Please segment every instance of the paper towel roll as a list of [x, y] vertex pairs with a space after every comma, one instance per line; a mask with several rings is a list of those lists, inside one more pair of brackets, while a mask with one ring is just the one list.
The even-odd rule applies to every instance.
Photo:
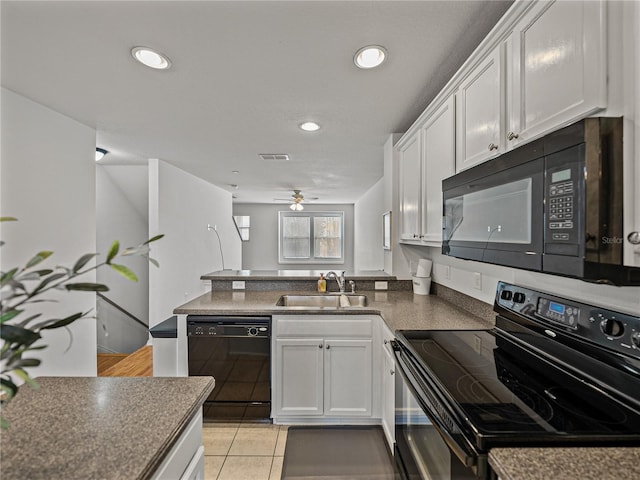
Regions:
[[415, 277], [430, 277], [432, 269], [432, 261], [428, 259], [419, 259]]

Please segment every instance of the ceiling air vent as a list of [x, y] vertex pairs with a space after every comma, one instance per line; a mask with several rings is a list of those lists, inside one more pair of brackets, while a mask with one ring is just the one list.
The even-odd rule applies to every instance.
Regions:
[[259, 156], [262, 160], [277, 161], [286, 161], [290, 160], [289, 155], [287, 154], [259, 154]]

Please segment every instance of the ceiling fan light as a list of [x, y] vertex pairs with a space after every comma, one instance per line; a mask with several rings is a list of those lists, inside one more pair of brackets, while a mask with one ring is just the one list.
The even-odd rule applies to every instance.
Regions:
[[289, 208], [294, 211], [300, 211], [304, 210], [304, 206], [299, 203], [292, 203]]

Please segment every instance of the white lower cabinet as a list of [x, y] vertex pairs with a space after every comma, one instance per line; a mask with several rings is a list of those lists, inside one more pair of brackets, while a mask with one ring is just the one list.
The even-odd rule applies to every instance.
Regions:
[[395, 378], [396, 370], [395, 359], [392, 351], [390, 342], [394, 335], [384, 326], [382, 353], [382, 393], [381, 422], [384, 433], [390, 449], [392, 452], [395, 441]]
[[274, 334], [272, 372], [274, 418], [275, 422], [322, 421], [333, 418], [346, 421], [351, 418], [365, 422], [374, 415], [373, 401], [374, 389], [374, 338], [378, 338], [378, 323], [381, 319], [375, 316], [358, 316], [310, 315], [306, 316], [282, 316], [273, 318]]
[[202, 411], [200, 408], [192, 419], [187, 427], [151, 478], [155, 480], [204, 480], [204, 448], [202, 444]]
[[326, 339], [325, 344], [324, 367], [324, 413], [331, 416], [370, 416], [372, 401], [372, 339]]
[[323, 339], [312, 338], [310, 339], [276, 339], [275, 360], [274, 392], [276, 396], [276, 412], [278, 416], [313, 415], [324, 415], [324, 346]]

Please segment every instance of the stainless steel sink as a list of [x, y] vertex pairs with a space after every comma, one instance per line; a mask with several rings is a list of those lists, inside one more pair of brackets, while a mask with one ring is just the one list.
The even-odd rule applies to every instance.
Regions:
[[364, 295], [345, 294], [337, 295], [283, 295], [277, 301], [276, 306], [299, 307], [326, 308], [331, 308], [364, 307], [368, 305], [368, 298]]

